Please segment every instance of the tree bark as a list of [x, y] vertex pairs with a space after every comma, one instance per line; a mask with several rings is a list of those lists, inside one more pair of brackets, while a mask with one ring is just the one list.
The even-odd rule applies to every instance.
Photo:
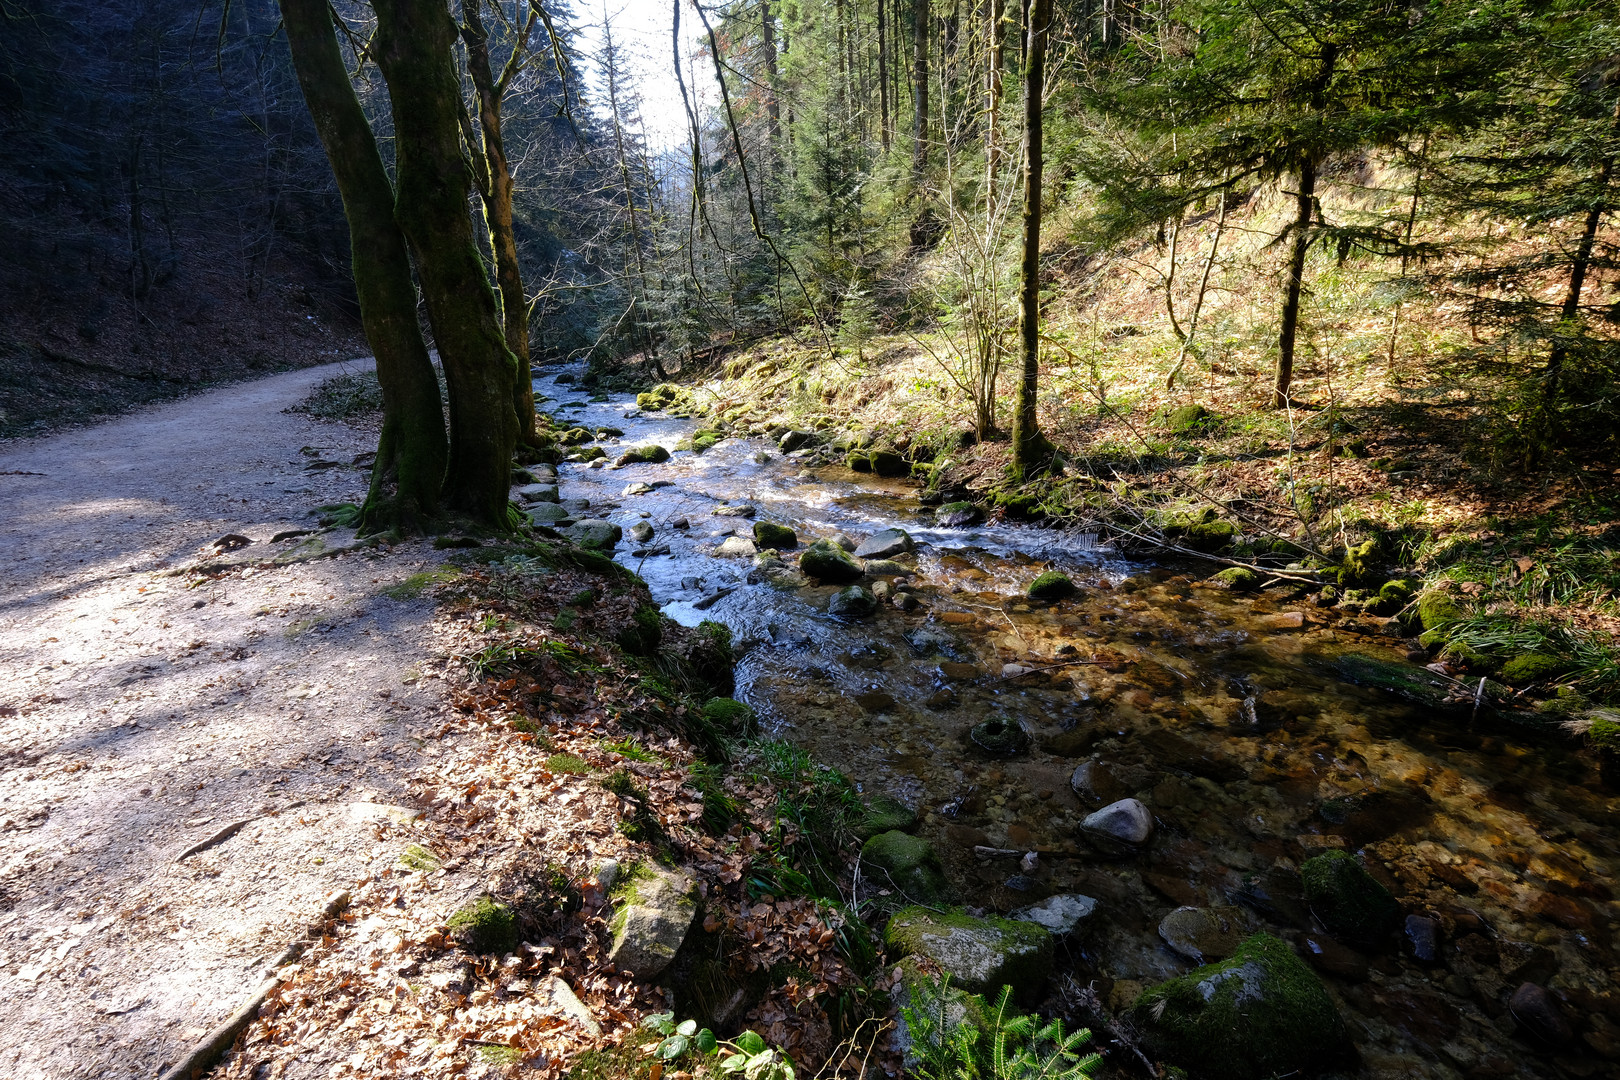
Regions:
[[768, 0], [761, 0], [761, 17], [762, 49], [768, 84], [766, 102], [769, 141], [772, 148], [779, 152], [780, 136], [780, 114], [778, 94], [778, 58], [775, 37], [775, 20]]
[[1312, 217], [1317, 162], [1306, 156], [1299, 168], [1296, 210], [1288, 269], [1288, 277], [1279, 335], [1279, 349], [1271, 404], [1273, 408], [1284, 408], [1289, 402], [1305, 262], [1310, 240], [1309, 230]]
[[999, 129], [1000, 107], [1003, 94], [1003, 73], [1005, 62], [1005, 30], [1004, 26], [1005, 0], [987, 0], [987, 61], [986, 80], [987, 106], [985, 140], [987, 170], [985, 191], [987, 206], [994, 197], [995, 177], [1000, 165]]
[[413, 529], [436, 516], [448, 457], [440, 391], [416, 315], [416, 295], [406, 243], [393, 215], [394, 194], [371, 131], [348, 76], [326, 0], [281, 0], [280, 7], [298, 80], [337, 181], [350, 230], [352, 268], [365, 334], [374, 355], [384, 403], [384, 417], [369, 491], [361, 516], [362, 533]]
[[1052, 18], [1052, 0], [1030, 0], [1027, 30], [1027, 61], [1024, 76], [1023, 205], [1022, 210], [1023, 240], [1020, 273], [1020, 338], [1021, 374], [1014, 413], [1012, 470], [1021, 479], [1048, 465], [1054, 449], [1039, 429], [1037, 414], [1039, 367], [1040, 273], [1039, 250], [1040, 242], [1043, 157], [1043, 91], [1045, 54]]
[[456, 30], [446, 7], [435, 0], [376, 0], [377, 28], [372, 51], [388, 85], [396, 134], [397, 180], [395, 215], [412, 253], [450, 393], [450, 457], [444, 491], [445, 504], [481, 525], [502, 530], [509, 528], [508, 497], [511, 460], [518, 432], [513, 403], [518, 362], [505, 342], [487, 272], [478, 251], [467, 204], [469, 180], [458, 126], [463, 107], [452, 53]]
[[914, 111], [912, 177], [914, 188], [921, 188], [927, 163], [929, 130], [928, 105], [930, 22], [930, 0], [913, 0], [914, 89]]
[[887, 62], [887, 30], [885, 0], [876, 0], [877, 60], [877, 80], [879, 93], [880, 115], [879, 133], [883, 152], [887, 154], [890, 149], [890, 107]]
[[505, 90], [522, 66], [523, 51], [536, 18], [532, 12], [498, 81], [494, 76], [489, 55], [488, 36], [479, 14], [480, 0], [462, 0], [463, 24], [461, 36], [466, 45], [469, 70], [475, 89], [483, 164], [480, 193], [494, 257], [505, 341], [518, 363], [513, 399], [519, 441], [529, 446], [538, 443], [531, 370], [527, 299], [518, 259], [513, 222], [513, 177], [504, 144], [501, 111]]

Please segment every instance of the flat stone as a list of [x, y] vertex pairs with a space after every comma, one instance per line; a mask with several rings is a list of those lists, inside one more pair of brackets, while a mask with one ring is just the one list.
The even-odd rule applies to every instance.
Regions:
[[885, 944], [903, 956], [924, 956], [951, 977], [952, 985], [973, 993], [993, 993], [1003, 985], [1011, 985], [1020, 999], [1037, 999], [1053, 965], [1053, 937], [1045, 927], [1033, 922], [994, 918], [980, 919], [961, 914], [940, 913], [916, 906], [902, 910], [892, 917], [885, 932]]
[[1187, 906], [1176, 909], [1164, 917], [1158, 928], [1159, 935], [1174, 952], [1196, 963], [1203, 963], [1231, 956], [1246, 937], [1240, 911], [1235, 908], [1205, 908]]
[[711, 512], [714, 516], [727, 517], [753, 518], [757, 513], [757, 508], [747, 504], [739, 505], [723, 505], [715, 508]]
[[559, 502], [559, 487], [555, 484], [545, 484], [537, 483], [522, 486], [517, 491], [518, 497], [524, 502]]
[[866, 574], [873, 577], [884, 576], [907, 577], [914, 576], [915, 570], [890, 559], [867, 559], [864, 565]]
[[732, 536], [725, 539], [716, 550], [716, 556], [731, 558], [752, 557], [757, 554], [757, 548], [752, 540], [737, 536]]
[[630, 497], [647, 494], [651, 493], [654, 489], [652, 485], [641, 482], [637, 482], [626, 486], [621, 492], [622, 496]]
[[577, 522], [567, 530], [567, 535], [581, 546], [608, 549], [616, 545], [622, 539], [623, 531], [620, 525], [609, 521], [597, 519], [585, 519]]
[[571, 515], [568, 510], [556, 503], [545, 502], [532, 505], [527, 511], [532, 521], [545, 524], [560, 523], [571, 520]]
[[909, 534], [903, 529], [891, 528], [872, 534], [857, 547], [854, 553], [858, 558], [887, 559], [899, 554], [914, 551], [915, 545]]
[[1134, 848], [1143, 845], [1151, 838], [1154, 826], [1151, 812], [1142, 802], [1133, 798], [1125, 798], [1108, 805], [1087, 816], [1081, 823], [1081, 830], [1089, 838], [1105, 846]]
[[1094, 913], [1097, 907], [1097, 899], [1077, 893], [1055, 894], [1039, 902], [1012, 911], [1009, 916], [1013, 920], [1034, 923], [1043, 927], [1057, 938], [1073, 935]]

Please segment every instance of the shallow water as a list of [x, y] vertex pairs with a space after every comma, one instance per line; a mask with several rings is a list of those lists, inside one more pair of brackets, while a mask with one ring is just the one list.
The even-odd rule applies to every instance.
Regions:
[[[1496, 720], [1434, 715], [1341, 680], [1331, 662], [1347, 651], [1400, 660], [1407, 647], [1375, 620], [1351, 619], [1270, 592], [1251, 600], [1197, 583], [1204, 568], [1131, 563], [1078, 534], [1007, 525], [935, 530], [909, 484], [797, 461], [763, 440], [726, 440], [702, 456], [679, 451], [669, 463], [612, 468], [562, 465], [562, 494], [627, 529], [617, 560], [640, 573], [669, 617], [690, 625], [707, 617], [727, 624], [745, 649], [737, 689], [773, 730], [850, 775], [866, 793], [888, 792], [916, 807], [953, 880], [974, 905], [1003, 912], [1052, 892], [1080, 891], [1101, 901], [1088, 935], [1063, 964], [1115, 1006], [1128, 1004], [1142, 987], [1197, 966], [1166, 947], [1157, 926], [1177, 906], [1228, 907], [1242, 929], [1267, 929], [1312, 955], [1351, 1026], [1368, 1076], [1620, 1076], [1620, 1009], [1613, 944], [1620, 802], [1581, 754]], [[746, 581], [753, 562], [713, 556], [725, 535], [750, 536], [752, 520], [713, 512], [744, 503], [809, 540], [902, 526], [915, 538], [918, 608], [845, 623], [824, 614], [832, 588], [780, 589]], [[1393, 938], [1386, 949], [1358, 954], [1327, 938], [1295, 897], [1299, 863], [1333, 846], [1357, 851], [1411, 913], [1434, 917], [1440, 928], [1438, 959], [1422, 964]], [[627, 433], [600, 444], [612, 455], [653, 441], [672, 449], [696, 424], [635, 411], [633, 394], [596, 403], [550, 376], [535, 383], [559, 418]], [[1158, 832], [1144, 853], [1108, 860], [1079, 840], [1079, 820], [1097, 806], [1071, 791], [1070, 775], [1091, 762], [1104, 797], [1137, 796], [1153, 810]], [[1563, 1047], [1538, 1043], [1516, 1026], [1506, 999], [1525, 980], [1548, 986], [1577, 1036]], [[1034, 740], [1027, 754], [995, 758], [971, 743], [969, 728], [991, 717], [1018, 721]], [[1052, 607], [1029, 605], [1022, 589], [1048, 567], [1068, 572], [1084, 593]], [[1271, 707], [1258, 725], [1243, 701], [1262, 695]], [[1019, 853], [1043, 851], [1037, 871], [1020, 876]], [[656, 530], [644, 545], [627, 536], [639, 520]], [[983, 857], [974, 847], [1009, 849], [1013, 857]], [[636, 482], [669, 486], [627, 497]]]

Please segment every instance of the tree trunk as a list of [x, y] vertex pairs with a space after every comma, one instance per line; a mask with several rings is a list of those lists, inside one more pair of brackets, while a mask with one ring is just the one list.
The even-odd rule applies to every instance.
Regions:
[[877, 79], [879, 92], [880, 114], [879, 133], [883, 152], [887, 154], [890, 149], [890, 106], [887, 63], [887, 29], [885, 0], [876, 0], [877, 58]]
[[912, 179], [914, 188], [921, 189], [927, 164], [929, 131], [928, 106], [930, 19], [930, 0], [913, 0], [914, 87], [914, 109]]
[[1023, 206], [1022, 210], [1023, 240], [1020, 274], [1020, 338], [1021, 372], [1014, 415], [1012, 470], [1021, 479], [1048, 465], [1054, 449], [1039, 429], [1037, 414], [1039, 367], [1040, 272], [1039, 251], [1040, 240], [1043, 156], [1043, 91], [1045, 54], [1052, 16], [1052, 0], [1030, 0], [1027, 32], [1027, 61], [1024, 75]]
[[1309, 229], [1312, 218], [1317, 164], [1314, 159], [1308, 157], [1300, 164], [1296, 197], [1296, 217], [1293, 228], [1285, 301], [1282, 311], [1274, 388], [1271, 404], [1274, 409], [1289, 405], [1305, 261], [1310, 241]]
[[505, 91], [522, 66], [523, 49], [536, 19], [532, 11], [499, 81], [494, 76], [489, 58], [488, 36], [479, 13], [480, 0], [462, 0], [464, 23], [461, 34], [467, 50], [468, 65], [477, 99], [483, 165], [480, 192], [496, 266], [496, 277], [506, 344], [518, 361], [513, 400], [520, 442], [531, 446], [538, 443], [531, 372], [527, 298], [521, 275], [513, 225], [513, 199], [514, 183], [504, 144], [501, 109]]
[[780, 117], [778, 93], [778, 58], [775, 37], [775, 21], [768, 0], [761, 0], [761, 17], [762, 49], [768, 83], [766, 103], [769, 143], [774, 150], [779, 152], [780, 134]]
[[1005, 61], [1005, 30], [1004, 26], [1005, 0], [987, 0], [987, 59], [986, 80], [987, 106], [985, 140], [987, 168], [985, 193], [987, 206], [994, 198], [995, 177], [1000, 165], [999, 128], [1000, 107], [1003, 94], [1003, 73]]
[[[298, 80], [337, 181], [350, 230], [352, 269], [365, 333], [375, 358], [384, 404], [384, 417], [370, 487], [360, 522], [363, 533], [412, 528], [436, 516], [448, 455], [438, 383], [416, 315], [416, 295], [405, 241], [393, 213], [394, 194], [371, 131], [348, 76], [326, 0], [281, 0], [280, 7]], [[393, 495], [384, 494], [392, 481]]]
[[372, 52], [388, 85], [395, 128], [398, 178], [395, 215], [413, 254], [431, 326], [450, 391], [450, 457], [444, 492], [446, 505], [487, 527], [509, 529], [508, 497], [511, 460], [518, 433], [513, 403], [518, 362], [505, 342], [487, 272], [478, 251], [467, 204], [469, 181], [458, 127], [463, 108], [453, 57], [455, 27], [445, 6], [421, 0], [376, 0], [377, 28]]

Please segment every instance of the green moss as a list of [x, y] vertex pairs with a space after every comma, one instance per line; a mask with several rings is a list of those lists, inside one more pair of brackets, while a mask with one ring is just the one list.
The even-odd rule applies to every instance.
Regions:
[[846, 464], [853, 471], [865, 473], [871, 471], [871, 463], [869, 457], [866, 453], [857, 452], [847, 455]]
[[823, 539], [812, 544], [802, 552], [799, 558], [799, 569], [808, 576], [828, 584], [847, 584], [859, 580], [863, 575], [862, 567], [851, 555], [832, 541]]
[[993, 504], [1002, 509], [1008, 518], [1029, 519], [1040, 516], [1041, 496], [1025, 492], [997, 492], [992, 497]]
[[619, 461], [629, 463], [661, 463], [669, 460], [670, 454], [668, 450], [659, 444], [650, 444], [645, 446], [632, 448], [621, 454]]
[[1057, 571], [1047, 571], [1038, 576], [1027, 588], [1027, 594], [1030, 599], [1046, 602], [1056, 601], [1073, 596], [1080, 591], [1069, 577]]
[[430, 872], [438, 869], [442, 864], [440, 857], [429, 847], [419, 844], [409, 844], [404, 850], [399, 859], [399, 864], [407, 869], [415, 871]]
[[1430, 672], [1417, 666], [1355, 653], [1348, 653], [1338, 658], [1333, 665], [1342, 676], [1351, 682], [1387, 691], [1416, 704], [1439, 711], [1454, 708], [1444, 685]]
[[910, 475], [911, 469], [910, 463], [900, 454], [886, 450], [873, 450], [868, 457], [871, 471], [882, 477], [891, 478], [902, 478]]
[[919, 819], [915, 810], [892, 796], [880, 793], [867, 800], [864, 816], [857, 831], [864, 839], [884, 832], [895, 831], [908, 832], [916, 828]]
[[1188, 434], [1209, 426], [1216, 418], [1207, 408], [1197, 404], [1190, 404], [1170, 409], [1163, 409], [1155, 415], [1155, 420], [1166, 430], [1173, 434]]
[[1350, 1043], [1345, 1026], [1323, 984], [1283, 941], [1262, 932], [1245, 940], [1230, 959], [1194, 970], [1142, 993], [1133, 1005], [1128, 1016], [1142, 1033], [1150, 1056], [1164, 1060], [1206, 1080], [1259, 1080], [1277, 1075], [1314, 1074], [1348, 1056]]
[[477, 1049], [480, 1059], [494, 1066], [503, 1067], [514, 1065], [523, 1060], [524, 1052], [521, 1048], [501, 1045], [494, 1045], [482, 1044]]
[[860, 858], [869, 876], [882, 886], [892, 888], [897, 894], [896, 903], [915, 903], [937, 905], [949, 902], [955, 893], [945, 876], [938, 856], [927, 841], [896, 830], [876, 834], [862, 846]]
[[565, 446], [579, 446], [591, 442], [594, 436], [592, 432], [582, 427], [576, 427], [563, 432], [558, 438], [559, 444]]
[[1007, 984], [1026, 1002], [1038, 1000], [1053, 964], [1054, 943], [1049, 930], [1034, 923], [993, 917], [975, 918], [959, 911], [938, 911], [916, 905], [898, 911], [888, 922], [883, 938], [889, 950], [902, 956], [926, 956], [950, 975], [952, 984], [973, 993], [992, 992]]
[[1218, 520], [1192, 524], [1186, 527], [1182, 540], [1184, 545], [1198, 551], [1209, 553], [1219, 552], [1230, 545], [1238, 533], [1238, 526], [1231, 522]]
[[394, 600], [406, 601], [418, 598], [431, 587], [453, 582], [461, 576], [460, 572], [452, 569], [440, 569], [442, 570], [422, 572], [410, 575], [399, 582], [380, 590], [380, 594]]
[[1383, 574], [1383, 553], [1379, 538], [1375, 537], [1356, 545], [1349, 546], [1342, 557], [1339, 569], [1341, 584], [1345, 586], [1371, 587]]
[[588, 774], [593, 771], [587, 762], [577, 755], [566, 753], [550, 755], [545, 764], [547, 770], [553, 773], [580, 775]]
[[1568, 670], [1569, 664], [1560, 658], [1542, 653], [1526, 653], [1511, 658], [1502, 665], [1501, 676], [1504, 681], [1514, 686], [1525, 686], [1556, 677]]
[[516, 919], [510, 908], [486, 894], [476, 898], [450, 916], [446, 925], [453, 938], [468, 951], [481, 954], [505, 954], [516, 948], [519, 941]]
[[642, 604], [637, 607], [632, 615], [631, 624], [621, 629], [615, 637], [616, 643], [627, 653], [634, 656], [649, 656], [656, 652], [662, 641], [663, 631], [663, 617], [657, 608], [649, 604]]
[[[1447, 641], [1439, 654], [1443, 659], [1456, 661], [1475, 671], [1486, 671], [1493, 670], [1499, 666], [1499, 661], [1462, 640]], [[1424, 636], [1429, 636], [1427, 631]]]
[[727, 735], [734, 737], [746, 735], [753, 730], [755, 722], [754, 712], [747, 704], [728, 697], [715, 697], [705, 703], [702, 710], [705, 720]]
[[1590, 744], [1601, 752], [1612, 754], [1620, 754], [1620, 713], [1613, 710], [1597, 710], [1589, 714], [1590, 726], [1587, 732], [1587, 737]]
[[797, 534], [792, 528], [767, 521], [757, 521], [753, 527], [753, 533], [756, 544], [762, 549], [788, 550], [798, 546]]
[[1258, 588], [1261, 583], [1260, 577], [1254, 571], [1244, 567], [1231, 567], [1212, 576], [1210, 582], [1235, 592], [1248, 592]]
[[714, 447], [725, 436], [721, 432], [710, 430], [700, 430], [693, 433], [687, 444], [687, 448], [697, 454], [701, 454]]
[[1418, 598], [1417, 611], [1422, 628], [1426, 631], [1439, 630], [1463, 618], [1465, 613], [1452, 595], [1436, 590], [1430, 590], [1422, 593]]
[[1300, 868], [1305, 897], [1312, 910], [1332, 934], [1363, 946], [1377, 944], [1393, 930], [1400, 914], [1400, 907], [1388, 890], [1368, 873], [1353, 856], [1342, 850], [1331, 850], [1307, 860]]

